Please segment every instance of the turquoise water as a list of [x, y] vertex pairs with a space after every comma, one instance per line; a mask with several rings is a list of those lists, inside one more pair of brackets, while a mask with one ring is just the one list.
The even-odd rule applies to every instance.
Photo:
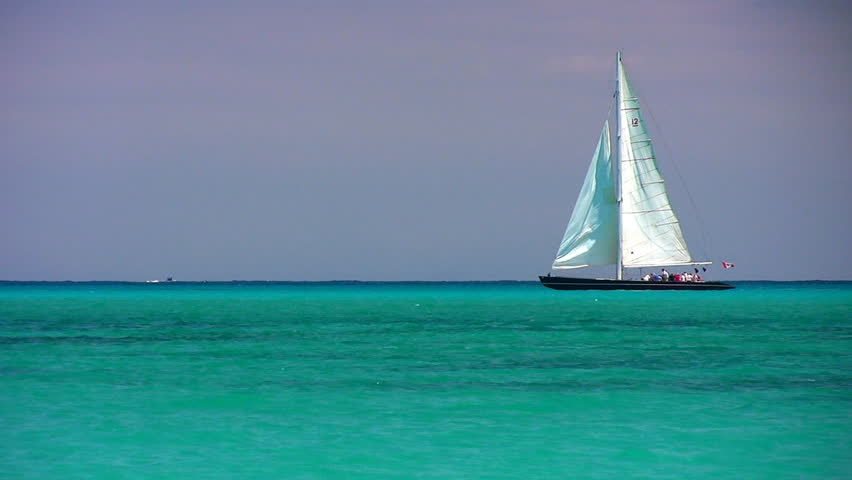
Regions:
[[852, 478], [852, 283], [743, 283], [727, 292], [556, 292], [532, 283], [291, 284], [243, 283], [133, 284], [123, 283], [0, 283], [0, 478], [9, 479], [259, 478], [264, 479], [486, 479], [575, 478], [711, 479]]

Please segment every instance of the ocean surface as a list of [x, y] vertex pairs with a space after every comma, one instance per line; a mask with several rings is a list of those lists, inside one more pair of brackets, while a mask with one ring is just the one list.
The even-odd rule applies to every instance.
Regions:
[[718, 292], [558, 292], [530, 283], [28, 283], [0, 282], [0, 479], [14, 479], [847, 479], [852, 478], [852, 282], [737, 283], [737, 290]]

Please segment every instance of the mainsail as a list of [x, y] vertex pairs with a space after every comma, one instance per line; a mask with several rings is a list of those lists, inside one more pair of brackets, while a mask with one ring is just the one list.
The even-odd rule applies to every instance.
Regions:
[[612, 264], [616, 262], [618, 230], [618, 210], [612, 169], [609, 125], [607, 120], [604, 126], [594, 155], [553, 265], [557, 269], [563, 269]]
[[618, 112], [620, 116], [619, 149], [621, 192], [622, 201], [620, 210], [621, 230], [621, 260], [624, 267], [642, 267], [693, 264], [693, 260], [688, 250], [679, 222], [668, 197], [663, 179], [658, 168], [652, 143], [645, 126], [638, 99], [631, 87], [619, 54], [618, 63], [619, 77]]

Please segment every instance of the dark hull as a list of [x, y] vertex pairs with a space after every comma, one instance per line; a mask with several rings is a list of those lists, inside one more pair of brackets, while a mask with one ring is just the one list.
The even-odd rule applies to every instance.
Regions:
[[700, 290], [719, 290], [734, 289], [733, 285], [720, 282], [659, 282], [635, 280], [621, 280], [599, 279], [576, 278], [549, 276], [539, 276], [541, 283], [548, 288], [560, 290], [681, 290], [685, 291]]

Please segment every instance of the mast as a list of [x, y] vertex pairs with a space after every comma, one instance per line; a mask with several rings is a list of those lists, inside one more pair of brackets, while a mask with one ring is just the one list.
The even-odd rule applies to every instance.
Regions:
[[621, 212], [622, 208], [621, 155], [621, 120], [622, 94], [620, 81], [621, 75], [621, 52], [617, 51], [616, 79], [616, 152], [614, 164], [615, 168], [615, 173], [614, 177], [616, 184], [617, 215], [618, 219], [617, 238], [616, 280], [623, 280], [622, 237], [622, 216]]

